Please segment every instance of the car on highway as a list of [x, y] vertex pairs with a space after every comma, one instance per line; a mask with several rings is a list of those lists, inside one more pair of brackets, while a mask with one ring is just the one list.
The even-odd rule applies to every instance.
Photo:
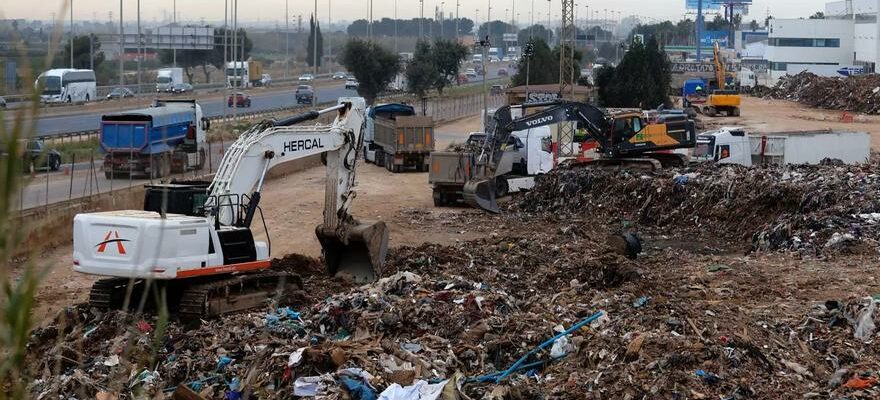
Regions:
[[345, 85], [345, 89], [357, 89], [359, 86], [359, 82], [356, 78], [350, 77], [346, 80]]
[[7, 103], [5, 99], [1, 96], [0, 97], [0, 108], [4, 108], [3, 109], [7, 108]]
[[298, 81], [301, 82], [310, 82], [314, 81], [314, 76], [311, 74], [304, 74], [300, 76], [299, 75]]
[[251, 107], [251, 99], [249, 95], [243, 92], [239, 92], [232, 94], [228, 97], [227, 102], [227, 107]]
[[342, 72], [337, 72], [333, 74], [331, 78], [333, 80], [343, 80], [347, 79], [347, 77], [346, 73]]
[[510, 62], [514, 59], [510, 56], [505, 56], [500, 60], [503, 62]]
[[130, 89], [122, 87], [118, 87], [113, 89], [106, 97], [107, 100], [114, 99], [119, 99], [133, 97], [135, 96], [133, 92]]
[[504, 76], [504, 77], [509, 76], [508, 70], [504, 68], [500, 68], [497, 72], [497, 74], [499, 77]]
[[460, 85], [469, 83], [469, 79], [468, 75], [464, 74], [458, 74], [457, 79], [457, 83]]
[[309, 85], [299, 85], [295, 92], [296, 104], [309, 104], [313, 103], [315, 93], [313, 87]]
[[[61, 153], [54, 149], [48, 149], [43, 139], [19, 139], [18, 142], [20, 154], [22, 155], [23, 169], [24, 173], [31, 173], [41, 168], [56, 171], [60, 169], [61, 161]], [[0, 155], [4, 156], [8, 156], [8, 152], [4, 144], [0, 144]]]
[[171, 89], [172, 93], [178, 94], [190, 92], [193, 90], [193, 86], [191, 84], [187, 83], [178, 83], [173, 85]]
[[489, 62], [492, 63], [500, 62], [502, 60], [496, 56], [490, 56], [488, 59]]
[[495, 84], [497, 85], [492, 85], [490, 89], [490, 94], [494, 95], [498, 95], [503, 94], [504, 90], [503, 86], [501, 85], [499, 85]]
[[262, 74], [260, 82], [262, 86], [267, 87], [271, 85], [272, 80], [271, 76], [267, 73], [263, 73], [265, 74]]

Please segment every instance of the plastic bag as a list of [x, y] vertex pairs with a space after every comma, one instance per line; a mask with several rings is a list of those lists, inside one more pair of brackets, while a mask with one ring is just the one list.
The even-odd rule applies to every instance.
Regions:
[[869, 304], [860, 314], [857, 319], [857, 323], [854, 334], [855, 338], [864, 341], [870, 340], [876, 329], [873, 316], [877, 301], [874, 301], [872, 297], [868, 297]]

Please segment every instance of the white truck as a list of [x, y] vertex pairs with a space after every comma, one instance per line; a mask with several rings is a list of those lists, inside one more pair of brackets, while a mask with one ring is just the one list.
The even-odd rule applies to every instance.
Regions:
[[870, 134], [863, 132], [809, 131], [793, 132], [750, 133], [741, 127], [723, 127], [717, 130], [698, 134], [692, 156], [692, 162], [713, 162], [749, 166], [763, 164], [818, 164], [824, 159], [836, 159], [848, 164], [866, 163], [870, 154]]
[[158, 70], [157, 74], [156, 87], [156, 92], [171, 92], [174, 85], [183, 83], [183, 68], [163, 68]]
[[262, 86], [263, 82], [263, 66], [261, 62], [252, 60], [246, 61], [236, 61], [228, 62], [226, 66], [226, 79], [227, 85], [231, 87], [244, 88], [258, 86]]

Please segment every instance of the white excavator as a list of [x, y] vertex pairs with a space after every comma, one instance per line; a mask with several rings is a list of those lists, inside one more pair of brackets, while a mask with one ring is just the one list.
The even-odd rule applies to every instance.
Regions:
[[[242, 134], [227, 151], [211, 183], [193, 182], [147, 186], [144, 209], [77, 214], [74, 219], [73, 262], [75, 272], [105, 276], [93, 285], [89, 304], [104, 309], [143, 305], [152, 294], [161, 294], [170, 310], [183, 316], [204, 317], [257, 307], [302, 289], [302, 281], [294, 272], [271, 269], [269, 232], [266, 227], [266, 242], [255, 241], [251, 225], [259, 209], [260, 195], [266, 174], [274, 166], [316, 154], [325, 154], [327, 175], [323, 223], [315, 228], [328, 273], [358, 282], [372, 282], [380, 276], [387, 249], [388, 233], [384, 222], [361, 223], [351, 217], [349, 210], [354, 196], [356, 164], [362, 141], [366, 107], [363, 97], [340, 98], [336, 106], [287, 118], [260, 122]], [[338, 113], [331, 125], [296, 125], [333, 112]]]

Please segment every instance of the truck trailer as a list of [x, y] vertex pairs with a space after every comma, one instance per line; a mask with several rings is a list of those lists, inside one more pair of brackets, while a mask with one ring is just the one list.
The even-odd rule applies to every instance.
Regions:
[[209, 128], [209, 121], [202, 117], [201, 108], [195, 100], [157, 100], [153, 107], [110, 114], [102, 116], [101, 126], [100, 147], [104, 155], [103, 167], [106, 179], [112, 179], [118, 176], [132, 176], [137, 175], [155, 178], [167, 177], [173, 172], [182, 172], [202, 169], [206, 159], [206, 132]]
[[163, 68], [158, 70], [157, 74], [156, 87], [156, 92], [172, 92], [173, 87], [177, 84], [183, 83], [183, 68]]
[[229, 87], [244, 88], [263, 85], [263, 68], [262, 63], [258, 61], [249, 60], [247, 61], [236, 61], [228, 62], [226, 68], [226, 82]]
[[870, 153], [870, 134], [863, 132], [840, 132], [828, 130], [791, 132], [751, 133], [740, 127], [723, 127], [717, 130], [698, 134], [691, 161], [696, 162], [715, 162], [725, 164], [737, 164], [747, 166], [766, 164], [784, 165], [789, 164], [818, 164], [826, 159], [839, 160], [848, 164], [867, 163]]
[[364, 148], [366, 159], [395, 173], [400, 172], [405, 168], [414, 167], [417, 171], [428, 172], [430, 154], [434, 149], [434, 120], [430, 117], [416, 115], [414, 107], [405, 104], [391, 103], [370, 107], [367, 113], [367, 134], [365, 135]]

